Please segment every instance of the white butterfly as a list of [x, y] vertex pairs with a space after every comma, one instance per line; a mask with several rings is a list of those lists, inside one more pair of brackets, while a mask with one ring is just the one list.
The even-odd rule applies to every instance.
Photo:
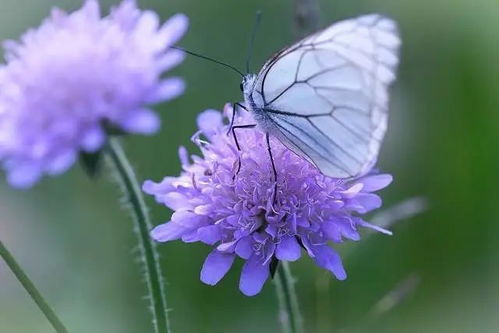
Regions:
[[366, 173], [375, 163], [387, 125], [388, 109], [388, 86], [395, 78], [395, 70], [398, 63], [398, 50], [400, 42], [395, 21], [379, 15], [365, 15], [357, 18], [341, 21], [311, 35], [293, 45], [282, 50], [265, 63], [258, 75], [251, 74], [245, 76], [241, 85], [244, 95], [246, 108], [253, 112], [258, 125], [270, 134], [276, 137], [286, 146], [318, 167], [323, 174], [337, 178], [355, 177]]

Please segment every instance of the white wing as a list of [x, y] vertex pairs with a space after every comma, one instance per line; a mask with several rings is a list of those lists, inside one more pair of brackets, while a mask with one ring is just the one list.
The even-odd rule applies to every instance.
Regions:
[[292, 46], [283, 50], [267, 62], [258, 75], [252, 90], [251, 96], [266, 122], [265, 126], [287, 146], [316, 165], [324, 174], [332, 177], [345, 178], [359, 175], [367, 171], [375, 163], [387, 125], [388, 109], [388, 86], [395, 78], [395, 70], [398, 63], [398, 50], [400, 43], [395, 22], [380, 15], [368, 15], [339, 22], [306, 38]]

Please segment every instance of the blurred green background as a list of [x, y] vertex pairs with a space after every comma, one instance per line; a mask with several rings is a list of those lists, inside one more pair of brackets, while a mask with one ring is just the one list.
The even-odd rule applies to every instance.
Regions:
[[[381, 169], [394, 174], [395, 182], [382, 193], [386, 208], [416, 194], [427, 197], [431, 206], [426, 213], [395, 225], [393, 237], [374, 235], [359, 243], [343, 246], [341, 250], [350, 253], [344, 262], [350, 278], [343, 282], [335, 281], [306, 258], [292, 265], [298, 280], [297, 286], [308, 332], [499, 332], [499, 212], [498, 152], [499, 136], [499, 2], [495, 0], [322, 0], [321, 27], [339, 19], [371, 12], [387, 13], [399, 22], [403, 41], [402, 60], [398, 81], [393, 90], [392, 109], [389, 129], [379, 162]], [[151, 332], [150, 320], [144, 299], [145, 291], [136, 261], [135, 240], [128, 215], [118, 204], [116, 186], [108, 178], [96, 182], [88, 180], [77, 165], [61, 177], [44, 180], [31, 191], [15, 191], [0, 182], [0, 237], [13, 253], [72, 332]], [[168, 299], [174, 332], [277, 332], [276, 302], [272, 284], [268, 282], [260, 296], [246, 298], [237, 289], [239, 270], [234, 268], [217, 287], [209, 287], [199, 281], [200, 267], [209, 250], [206, 245], [174, 243], [159, 246], [167, 279]], [[190, 31], [180, 45], [228, 62], [242, 68], [255, 11], [261, 9], [264, 15], [255, 46], [255, 70], [274, 52], [293, 40], [293, 2], [289, 0], [139, 0], [140, 7], [157, 10], [164, 19], [176, 12], [185, 12], [191, 19]], [[198, 59], [189, 58], [174, 72], [186, 78], [188, 89], [181, 98], [159, 107], [164, 123], [162, 132], [154, 137], [131, 137], [126, 139], [126, 147], [138, 170], [140, 179], [160, 180], [163, 176], [178, 174], [177, 146], [186, 144], [194, 130], [196, 114], [207, 108], [221, 108], [225, 102], [240, 99], [239, 78], [229, 71]], [[51, 327], [4, 264], [0, 260], [0, 332], [52, 332]], [[80, 6], [81, 0], [0, 0], [0, 39], [16, 38], [29, 27], [37, 26], [53, 5], [72, 10]], [[420, 284], [402, 303], [377, 318], [367, 315], [377, 301], [412, 273], [419, 277]], [[170, 212], [149, 200], [154, 223], [169, 220]], [[102, 1], [103, 9], [116, 2]]]

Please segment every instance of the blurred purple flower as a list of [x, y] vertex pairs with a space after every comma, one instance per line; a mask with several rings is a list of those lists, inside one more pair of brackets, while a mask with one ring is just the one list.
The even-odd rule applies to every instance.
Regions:
[[[201, 281], [213, 286], [220, 281], [230, 268], [237, 255], [247, 261], [242, 270], [239, 287], [244, 294], [250, 296], [259, 293], [268, 277], [272, 260], [294, 261], [300, 258], [302, 246], [317, 265], [330, 271], [340, 280], [346, 279], [346, 275], [340, 256], [328, 245], [329, 241], [340, 243], [343, 239], [360, 240], [358, 227], [367, 227], [389, 234], [390, 232], [365, 222], [358, 215], [366, 213], [381, 206], [381, 199], [373, 192], [388, 186], [392, 179], [391, 175], [374, 173], [352, 180], [332, 179], [321, 174], [315, 167], [286, 148], [277, 140], [270, 141], [278, 174], [276, 199], [273, 203], [274, 182], [269, 156], [267, 152], [264, 133], [258, 129], [240, 130], [237, 135], [242, 147], [240, 172], [233, 178], [238, 166], [238, 152], [232, 137], [227, 135], [228, 128], [221, 113], [213, 110], [207, 110], [198, 117], [199, 132], [194, 136], [194, 141], [201, 150], [203, 157], [193, 156], [191, 164], [184, 148], [179, 149], [184, 172], [178, 177], [168, 177], [158, 184], [147, 180], [142, 187], [145, 192], [155, 196], [156, 201], [174, 210], [171, 220], [154, 228], [150, 234], [156, 241], [163, 242], [181, 239], [185, 242], [203, 242], [214, 248], [205, 261], [201, 273]], [[253, 123], [249, 112], [237, 118], [239, 124]], [[225, 114], [230, 113], [232, 109], [226, 105]]]
[[87, 0], [81, 9], [69, 14], [56, 8], [38, 29], [27, 31], [19, 41], [8, 41], [4, 43], [6, 64], [0, 67], [0, 158], [8, 176], [8, 181], [13, 187], [26, 188], [31, 186], [44, 174], [57, 175], [67, 170], [76, 160], [80, 151], [95, 152], [101, 148], [106, 138], [105, 125], [127, 133], [152, 134], [159, 129], [160, 119], [147, 105], [171, 99], [183, 93], [184, 83], [180, 78], [161, 78], [162, 73], [180, 63], [183, 58], [183, 52], [169, 48], [181, 38], [187, 29], [188, 21], [186, 16], [179, 14], [174, 16], [161, 26], [158, 14], [151, 11], [142, 11], [138, 9], [134, 0], [125, 0], [111, 11], [107, 17], [101, 17], [97, 0]]

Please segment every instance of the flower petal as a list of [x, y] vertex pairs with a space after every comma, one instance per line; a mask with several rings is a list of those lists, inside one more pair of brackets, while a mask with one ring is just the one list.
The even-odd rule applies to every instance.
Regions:
[[200, 241], [200, 239], [197, 230], [189, 229], [182, 235], [182, 237], [181, 238], [184, 243], [191, 243], [195, 242]]
[[393, 177], [391, 175], [387, 174], [381, 174], [377, 175], [373, 175], [367, 176], [358, 181], [364, 185], [362, 192], [373, 192], [382, 189], [386, 187], [393, 181]]
[[209, 245], [212, 245], [221, 240], [222, 236], [222, 234], [221, 229], [219, 225], [210, 225], [208, 226], [202, 227], [197, 230], [197, 235], [199, 238], [199, 240]]
[[195, 231], [193, 235], [189, 235], [198, 228], [205, 224], [205, 218], [188, 211], [181, 211], [183, 210], [174, 212], [171, 218], [171, 221], [157, 226], [151, 231], [151, 237], [157, 241], [161, 242], [165, 242], [173, 240], [178, 239], [187, 235], [191, 238], [195, 236], [197, 241], [197, 234]]
[[[188, 201], [188, 200], [183, 194], [176, 192], [170, 192], [162, 196], [162, 203], [172, 210], [179, 210], [188, 207], [190, 208], [191, 206]], [[149, 186], [149, 184], [146, 185], [146, 181], [144, 184], [144, 192]]]
[[185, 57], [185, 53], [183, 51], [179, 50], [171, 49], [158, 59], [158, 67], [162, 70], [164, 71], [169, 70], [179, 64], [183, 61]]
[[25, 165], [27, 166], [17, 167], [11, 170], [8, 170], [7, 176], [7, 180], [10, 185], [15, 188], [22, 189], [27, 189], [31, 187], [38, 181], [41, 176], [41, 171], [38, 166], [30, 165]]
[[171, 77], [160, 82], [154, 91], [147, 98], [146, 103], [153, 104], [173, 99], [183, 93], [185, 89], [185, 83], [183, 79], [176, 77]]
[[260, 292], [269, 276], [269, 267], [268, 263], [264, 264], [261, 263], [257, 256], [253, 255], [250, 259], [246, 261], [245, 265], [243, 267], [240, 278], [239, 288], [242, 293], [247, 296], [254, 296]]
[[140, 16], [137, 21], [134, 29], [134, 33], [138, 35], [149, 35], [154, 34], [155, 30], [157, 30], [160, 22], [159, 17], [155, 12], [149, 10], [145, 10]]
[[322, 229], [324, 233], [327, 238], [328, 239], [334, 242], [338, 243], [342, 241], [341, 233], [337, 225], [334, 221], [325, 221], [321, 226]]
[[147, 109], [141, 109], [130, 113], [124, 120], [120, 122], [121, 127], [128, 132], [144, 134], [152, 134], [158, 131], [160, 126], [160, 120], [157, 114], [151, 110]]
[[174, 222], [187, 228], [193, 229], [199, 227], [206, 221], [205, 217], [197, 215], [189, 211], [179, 210], [180, 211], [175, 211], [172, 215], [171, 220]]
[[233, 253], [235, 249], [237, 241], [232, 241], [230, 242], [222, 243], [217, 246], [216, 249], [219, 251], [227, 253]]
[[356, 183], [349, 188], [341, 192], [345, 198], [352, 198], [356, 196], [363, 188], [363, 184], [361, 183]]
[[46, 167], [46, 172], [50, 175], [58, 175], [66, 171], [75, 163], [76, 159], [76, 155], [75, 151], [71, 150], [67, 150], [60, 153], [52, 159]]
[[165, 242], [178, 239], [186, 232], [188, 231], [188, 229], [174, 222], [171, 221], [166, 223], [158, 225], [150, 231], [150, 236], [156, 241], [161, 242]]
[[344, 280], [347, 276], [342, 264], [341, 258], [338, 253], [336, 253], [333, 249], [326, 245], [321, 245], [319, 246], [315, 246], [314, 251], [315, 257], [314, 259], [317, 265], [330, 271], [335, 275], [338, 280]]
[[159, 183], [149, 180], [144, 181], [142, 187], [142, 191], [147, 194], [153, 195], [158, 203], [163, 203], [163, 196], [169, 192], [174, 190], [174, 188], [171, 184], [173, 177], [166, 177]]
[[213, 208], [212, 204], [203, 204], [195, 207], [193, 211], [197, 214], [200, 215], [208, 215], [213, 212]]
[[380, 197], [378, 195], [369, 193], [358, 193], [352, 201], [358, 206], [356, 209], [359, 213], [366, 213], [373, 210], [378, 208], [382, 206], [382, 201]]
[[322, 228], [328, 239], [338, 243], [342, 241], [342, 237], [344, 237], [356, 241], [360, 240], [360, 235], [355, 228], [351, 221], [349, 217], [336, 217], [322, 224]]
[[161, 36], [161, 43], [166, 46], [170, 46], [177, 42], [185, 33], [187, 30], [189, 21], [187, 16], [183, 14], [176, 14], [167, 20], [160, 29], [159, 33]]
[[207, 257], [203, 265], [200, 275], [200, 280], [205, 283], [209, 285], [214, 285], [218, 283], [225, 275], [231, 267], [235, 257], [235, 255], [231, 254], [222, 253], [214, 249]]
[[242, 258], [246, 260], [250, 258], [253, 253], [253, 247], [252, 249], [253, 241], [253, 240], [251, 236], [245, 236], [240, 239], [237, 243], [235, 250], [236, 254]]
[[94, 152], [98, 150], [103, 144], [105, 140], [106, 136], [104, 132], [100, 126], [95, 126], [88, 129], [84, 134], [82, 138], [81, 145], [82, 149], [87, 152]]
[[278, 243], [275, 253], [277, 259], [287, 261], [295, 261], [300, 258], [301, 254], [301, 249], [295, 237], [292, 236], [281, 239], [280, 243]]
[[100, 15], [100, 10], [99, 5], [97, 0], [86, 0], [83, 5], [81, 9], [72, 15], [77, 14], [84, 15], [90, 18], [98, 19]]
[[217, 132], [217, 129], [221, 127], [222, 121], [222, 115], [219, 111], [208, 109], [199, 114], [197, 118], [197, 123], [198, 127], [202, 133], [208, 137], [210, 137]]

